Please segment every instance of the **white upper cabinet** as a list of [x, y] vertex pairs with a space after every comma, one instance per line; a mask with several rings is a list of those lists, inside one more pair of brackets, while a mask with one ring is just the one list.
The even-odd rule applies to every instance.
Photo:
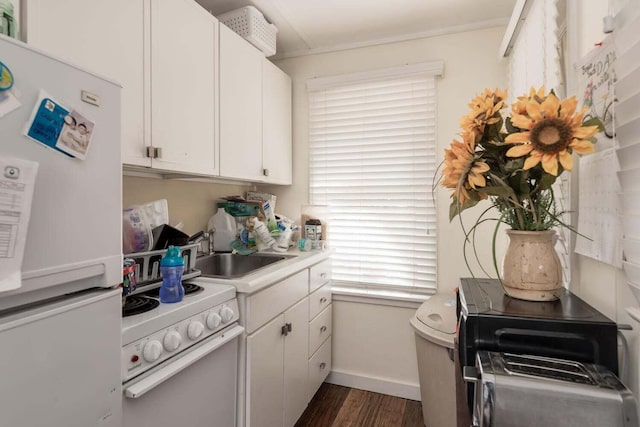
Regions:
[[[154, 147], [162, 150], [152, 161], [152, 166], [157, 169], [215, 176], [217, 172], [215, 142], [216, 117], [216, 58], [218, 23], [214, 17], [192, 0], [165, 0], [150, 2], [151, 32], [150, 42], [151, 62], [150, 72], [151, 82], [151, 142]], [[182, 24], [178, 30], [177, 24]]]
[[222, 177], [277, 184], [291, 184], [291, 81], [289, 77], [264, 57], [263, 53], [224, 25], [220, 25], [220, 173]]
[[77, 65], [118, 82], [122, 86], [121, 99], [122, 157], [123, 163], [141, 166], [151, 166], [151, 159], [144, 157], [145, 148], [144, 129], [144, 34], [143, 30], [144, 2], [140, 0], [112, 0], [107, 2], [100, 0], [67, 0], [63, 2], [47, 0], [29, 0], [26, 4], [25, 12], [27, 32], [27, 43]]
[[262, 66], [263, 54], [238, 35], [224, 25], [220, 25], [220, 175], [224, 177], [258, 181], [263, 181], [262, 166], [262, 107], [261, 103], [262, 91]]
[[209, 176], [262, 183], [288, 185], [292, 183], [292, 98], [291, 79], [267, 59], [262, 52], [224, 25], [193, 0], [68, 0], [62, 1], [30, 0], [25, 3], [27, 42], [72, 63], [116, 81], [122, 85], [121, 135], [122, 159], [125, 169], [146, 170], [168, 173]]
[[264, 181], [270, 183], [287, 185], [292, 183], [292, 98], [291, 81], [290, 77], [269, 61], [263, 58], [262, 75], [262, 141], [263, 145], [262, 158]]
[[116, 81], [122, 85], [122, 161], [126, 165], [156, 169], [162, 171], [202, 175], [218, 175], [217, 144], [216, 133], [218, 20], [192, 0], [114, 0], [107, 2], [99, 0], [67, 0], [60, 2], [45, 0], [29, 0], [26, 4], [27, 42], [77, 65]]

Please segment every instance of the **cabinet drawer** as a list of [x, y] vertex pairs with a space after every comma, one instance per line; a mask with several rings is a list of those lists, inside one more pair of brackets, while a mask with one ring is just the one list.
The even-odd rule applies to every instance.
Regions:
[[309, 400], [312, 398], [325, 379], [331, 371], [331, 341], [329, 338], [309, 360]]
[[309, 353], [310, 357], [332, 333], [332, 309], [330, 305], [312, 321], [309, 324]]
[[306, 269], [298, 273], [253, 295], [247, 296], [247, 314], [246, 325], [247, 333], [251, 333], [267, 322], [281, 313], [298, 301], [307, 296], [308, 282], [308, 272]]
[[328, 283], [319, 289], [312, 293], [309, 298], [309, 320], [311, 321], [315, 317], [331, 303], [331, 285], [332, 284]]
[[310, 269], [309, 292], [312, 292], [320, 287], [324, 284], [331, 280], [331, 261], [332, 260], [328, 259], [324, 261], [311, 267]]

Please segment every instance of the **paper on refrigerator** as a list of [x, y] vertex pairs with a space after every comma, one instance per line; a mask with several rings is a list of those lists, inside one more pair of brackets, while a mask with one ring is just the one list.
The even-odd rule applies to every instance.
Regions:
[[6, 158], [0, 157], [0, 292], [19, 288], [22, 282], [21, 269], [24, 253], [36, 176], [38, 168], [37, 162], [20, 159]]

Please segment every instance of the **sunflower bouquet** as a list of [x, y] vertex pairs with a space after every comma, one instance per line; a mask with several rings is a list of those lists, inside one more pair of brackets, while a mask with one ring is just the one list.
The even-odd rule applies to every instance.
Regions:
[[543, 87], [538, 90], [532, 88], [528, 95], [520, 96], [512, 106], [510, 115], [503, 115], [507, 91], [487, 89], [469, 103], [470, 112], [461, 119], [461, 132], [446, 151], [440, 181], [444, 187], [452, 189], [450, 211], [450, 220], [482, 200], [489, 199], [501, 214], [499, 221], [505, 223], [515, 230], [530, 231], [547, 230], [557, 225], [564, 225], [559, 218], [560, 214], [556, 208], [552, 185], [564, 171], [570, 171], [573, 166], [573, 153], [586, 154], [594, 151], [595, 135], [604, 128], [599, 118], [584, 120], [586, 109], [578, 110], [576, 97], [560, 100], [552, 90], [548, 94]]

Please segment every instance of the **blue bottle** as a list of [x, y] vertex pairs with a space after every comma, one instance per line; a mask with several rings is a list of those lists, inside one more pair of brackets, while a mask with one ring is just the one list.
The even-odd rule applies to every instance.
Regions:
[[173, 303], [181, 301], [184, 296], [184, 289], [182, 283], [182, 276], [184, 269], [184, 261], [180, 254], [180, 248], [173, 246], [169, 246], [165, 256], [161, 259], [160, 270], [162, 277], [162, 284], [159, 291], [160, 301], [163, 303]]

